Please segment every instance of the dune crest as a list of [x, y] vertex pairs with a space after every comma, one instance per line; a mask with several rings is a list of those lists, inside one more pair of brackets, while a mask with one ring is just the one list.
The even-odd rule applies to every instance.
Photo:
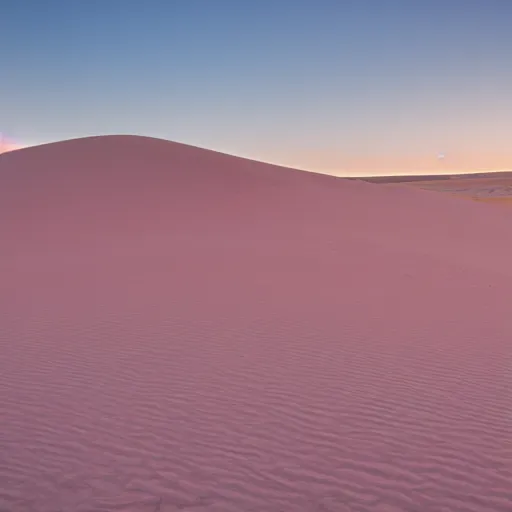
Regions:
[[0, 511], [144, 511], [205, 510], [218, 512], [403, 511], [509, 512], [512, 498], [511, 346], [512, 218], [507, 210], [418, 189], [352, 181], [265, 164], [162, 140], [127, 135], [76, 139], [2, 154], [0, 180], [0, 416], [3, 425], [0, 443]]

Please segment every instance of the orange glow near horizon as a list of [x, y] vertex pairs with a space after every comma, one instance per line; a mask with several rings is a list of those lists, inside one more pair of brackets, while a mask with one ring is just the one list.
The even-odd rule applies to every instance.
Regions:
[[23, 148], [24, 147], [20, 144], [16, 143], [13, 141], [4, 136], [0, 133], [0, 154], [19, 149]]
[[447, 152], [428, 155], [398, 155], [388, 154], [379, 156], [367, 155], [346, 155], [335, 149], [323, 149], [313, 150], [307, 149], [289, 150], [275, 149], [264, 161], [270, 161], [291, 167], [295, 167], [320, 173], [341, 176], [417, 175], [440, 174], [467, 174], [487, 172], [501, 172], [512, 171], [512, 154], [504, 155], [478, 154], [470, 152], [455, 154]]

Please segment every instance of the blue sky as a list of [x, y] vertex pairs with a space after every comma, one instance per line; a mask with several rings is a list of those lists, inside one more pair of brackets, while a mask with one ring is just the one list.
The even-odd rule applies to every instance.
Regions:
[[[512, 168], [512, 1], [508, 0], [147, 0], [19, 0], [2, 3], [0, 22], [0, 130], [23, 145], [98, 134], [127, 133], [154, 136], [282, 164], [340, 174], [403, 173]], [[436, 156], [442, 151], [446, 156], [442, 161]]]

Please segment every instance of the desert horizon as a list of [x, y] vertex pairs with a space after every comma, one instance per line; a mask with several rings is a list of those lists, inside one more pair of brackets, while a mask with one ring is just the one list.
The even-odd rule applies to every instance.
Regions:
[[[507, 178], [512, 176], [512, 169], [486, 169], [444, 170], [434, 169], [429, 173], [424, 170], [392, 172], [389, 170], [358, 172], [348, 170], [334, 169], [329, 170], [312, 168], [294, 167], [277, 162], [257, 159], [234, 153], [225, 153], [235, 157], [258, 161], [263, 163], [297, 169], [303, 171], [334, 176], [342, 178], [366, 180], [370, 182], [381, 183], [393, 183], [415, 181], [426, 181], [461, 178]], [[133, 133], [86, 135], [78, 137], [24, 145], [0, 136], [0, 154], [33, 147], [37, 147], [55, 143], [101, 136], [113, 136], [148, 137], [163, 140], [169, 140], [164, 138], [147, 135], [140, 135]], [[223, 151], [213, 148], [208, 148], [182, 142], [179, 143], [200, 149], [223, 153]]]

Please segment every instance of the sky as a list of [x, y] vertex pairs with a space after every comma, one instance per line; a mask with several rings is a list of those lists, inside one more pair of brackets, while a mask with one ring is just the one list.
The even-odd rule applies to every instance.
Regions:
[[0, 132], [15, 144], [30, 145], [100, 134], [136, 134], [163, 138], [246, 157], [314, 171], [347, 176], [512, 169], [512, 0], [144, 0], [0, 0]]

